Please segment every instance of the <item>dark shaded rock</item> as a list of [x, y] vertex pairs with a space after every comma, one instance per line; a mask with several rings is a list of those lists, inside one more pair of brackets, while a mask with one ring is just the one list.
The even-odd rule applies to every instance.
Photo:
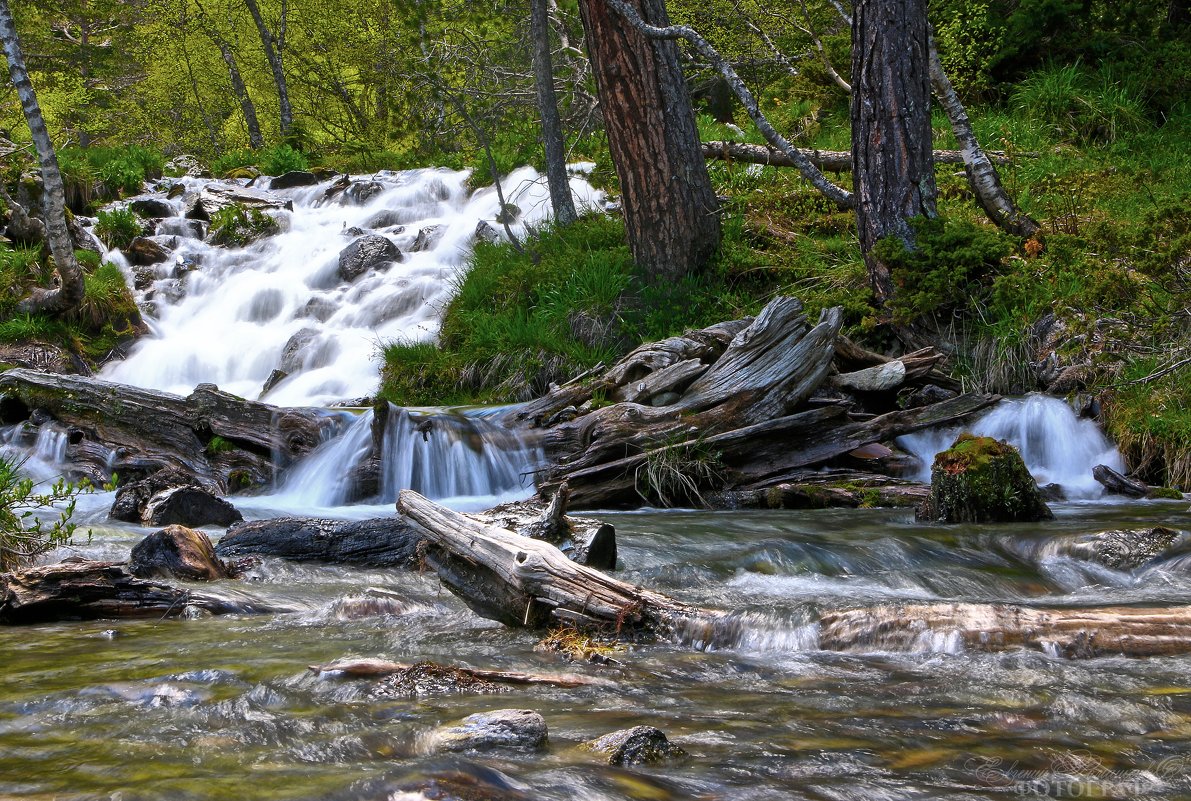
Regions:
[[404, 225], [409, 214], [400, 210], [388, 209], [382, 209], [369, 217], [363, 224], [366, 228], [378, 229]]
[[1150, 487], [1144, 482], [1127, 477], [1105, 465], [1098, 465], [1093, 468], [1092, 474], [1096, 481], [1103, 485], [1109, 493], [1135, 498], [1144, 498], [1150, 493]]
[[492, 244], [500, 241], [500, 234], [493, 226], [486, 221], [482, 220], [477, 223], [474, 235], [477, 242]]
[[945, 523], [1030, 522], [1053, 519], [1053, 514], [1043, 499], [1034, 480], [1016, 449], [1004, 442], [988, 437], [977, 437], [966, 433], [960, 435], [950, 449], [937, 455], [932, 468], [931, 494], [915, 512], [918, 520]]
[[422, 530], [401, 518], [395, 517], [350, 521], [293, 517], [285, 517], [239, 523], [233, 526], [216, 546], [216, 553], [225, 558], [248, 555], [274, 556], [299, 561], [312, 561], [380, 567], [413, 567], [418, 561], [417, 547], [422, 538]]
[[459, 724], [439, 728], [433, 732], [430, 739], [434, 749], [438, 751], [462, 751], [504, 749], [538, 749], [545, 746], [548, 735], [546, 722], [539, 713], [524, 709], [505, 709], [471, 715], [463, 719]]
[[76, 250], [88, 250], [98, 253], [102, 253], [102, 245], [92, 231], [85, 227], [75, 215], [67, 215], [67, 225], [73, 245]]
[[152, 197], [143, 197], [131, 200], [128, 204], [128, 208], [142, 218], [151, 219], [161, 219], [175, 216], [176, 212], [173, 205], [164, 199]]
[[324, 322], [328, 320], [337, 310], [335, 303], [325, 298], [311, 298], [296, 316], [309, 318]]
[[387, 269], [394, 262], [402, 261], [402, 255], [398, 248], [386, 237], [378, 235], [369, 235], [356, 240], [341, 251], [338, 261], [338, 273], [343, 280], [351, 282], [369, 271]]
[[1121, 570], [1133, 569], [1165, 554], [1175, 543], [1179, 536], [1176, 531], [1162, 527], [1143, 529], [1110, 530], [1077, 538], [1071, 545], [1070, 554], [1074, 557], [1096, 562], [1110, 568]]
[[494, 694], [508, 691], [509, 687], [477, 676], [473, 673], [433, 662], [422, 661], [383, 678], [372, 687], [369, 695], [379, 698], [408, 697], [423, 695], [439, 695], [463, 693], [474, 694]]
[[170, 256], [170, 251], [154, 240], [144, 237], [135, 237], [124, 252], [130, 264], [138, 266], [148, 266], [166, 261]]
[[410, 247], [410, 252], [421, 252], [430, 250], [434, 248], [442, 238], [445, 232], [445, 226], [439, 225], [431, 225], [420, 229], [413, 243]]
[[289, 376], [289, 373], [279, 369], [273, 369], [264, 383], [261, 392], [262, 397], [269, 392], [282, 381]]
[[203, 487], [213, 491], [217, 489], [214, 485], [202, 481], [189, 472], [176, 468], [166, 468], [155, 472], [143, 479], [126, 484], [118, 488], [109, 515], [112, 519], [139, 524], [142, 520], [145, 506], [153, 496], [172, 488], [187, 486]]
[[198, 581], [209, 581], [227, 578], [231, 575], [228, 566], [216, 556], [213, 545], [205, 533], [179, 525], [171, 525], [166, 528], [149, 535], [133, 547], [128, 564], [129, 573], [140, 578], [162, 577]]
[[278, 366], [275, 372], [281, 372], [289, 375], [299, 371], [303, 368], [306, 355], [313, 343], [318, 339], [319, 335], [315, 329], [309, 328], [303, 328], [293, 335], [287, 342], [283, 349]]
[[1044, 500], [1051, 502], [1061, 502], [1067, 500], [1066, 493], [1061, 485], [1056, 483], [1039, 486], [1039, 490]]
[[320, 183], [319, 179], [315, 174], [305, 171], [291, 171], [271, 179], [269, 186], [270, 190], [281, 190], [299, 187], [311, 186]]
[[364, 181], [362, 182], [352, 182], [346, 188], [343, 194], [343, 202], [358, 205], [363, 205], [379, 194], [384, 191], [384, 185], [376, 181]]
[[958, 393], [952, 390], [943, 388], [933, 384], [927, 384], [909, 395], [904, 402], [904, 408], [919, 408], [958, 397]]
[[133, 285], [134, 289], [141, 291], [149, 289], [158, 277], [156, 271], [150, 267], [142, 267], [133, 271]]
[[168, 489], [154, 495], [146, 505], [142, 514], [142, 521], [148, 526], [162, 526], [177, 524], [193, 527], [206, 525], [229, 526], [243, 519], [242, 515], [232, 504], [208, 491], [195, 486], [184, 486]]
[[1086, 388], [1094, 376], [1094, 369], [1091, 364], [1086, 362], [1072, 365], [1061, 369], [1047, 386], [1047, 391], [1052, 394], [1059, 395], [1065, 395]]
[[377, 496], [380, 492], [380, 486], [382, 465], [380, 458], [374, 457], [363, 460], [352, 469], [349, 475], [349, 490], [345, 499], [346, 503], [352, 504]]
[[370, 232], [362, 227], [355, 226], [343, 229], [340, 233], [343, 237], [352, 239], [368, 235]]
[[687, 756], [684, 750], [671, 744], [664, 733], [655, 727], [643, 725], [606, 734], [595, 740], [584, 743], [583, 747], [604, 757], [610, 765], [630, 766], [639, 765], [653, 765]]

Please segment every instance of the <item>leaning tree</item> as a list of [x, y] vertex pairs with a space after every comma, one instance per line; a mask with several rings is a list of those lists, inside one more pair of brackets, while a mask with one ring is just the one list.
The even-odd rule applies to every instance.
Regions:
[[8, 0], [0, 0], [0, 38], [12, 81], [16, 89], [39, 158], [43, 187], [43, 214], [47, 240], [58, 275], [57, 287], [35, 289], [17, 307], [23, 312], [42, 312], [60, 314], [78, 306], [84, 297], [84, 275], [75, 256], [67, 221], [64, 185], [55, 152], [25, 64]]

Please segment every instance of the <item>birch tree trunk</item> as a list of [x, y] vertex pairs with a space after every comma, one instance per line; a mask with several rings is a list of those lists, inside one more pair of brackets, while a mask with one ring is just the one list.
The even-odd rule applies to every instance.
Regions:
[[74, 255], [73, 245], [67, 224], [64, 185], [54, 149], [25, 65], [8, 0], [0, 0], [0, 35], [11, 78], [16, 90], [38, 154], [44, 190], [43, 213], [47, 241], [58, 273], [58, 286], [54, 288], [37, 288], [17, 307], [22, 313], [39, 312], [60, 314], [78, 306], [84, 295], [84, 275]]
[[[671, 281], [700, 270], [718, 248], [722, 237], [717, 202], [701, 151], [690, 97], [681, 71], [677, 46], [671, 41], [649, 38], [636, 29], [605, 0], [581, 0], [580, 4], [589, 55], [596, 80], [611, 153], [620, 181], [627, 238], [635, 260], [654, 281]], [[669, 25], [663, 0], [634, 0], [631, 8], [650, 25]]]
[[853, 17], [852, 38], [852, 92], [851, 115], [854, 167], [853, 174], [858, 234], [874, 293], [881, 304], [889, 300], [895, 291], [889, 268], [873, 252], [878, 240], [895, 235], [911, 251], [917, 244], [908, 220], [917, 216], [936, 217], [936, 190], [933, 172], [927, 18], [925, 0], [858, 0]]
[[239, 102], [248, 133], [250, 146], [254, 149], [264, 148], [264, 142], [253, 102], [248, 92], [231, 49], [226, 42], [216, 37], [215, 41], [227, 66], [233, 91]]
[[278, 40], [268, 28], [260, 11], [257, 0], [245, 0], [258, 31], [267, 61], [270, 67], [278, 92], [281, 134], [283, 139], [289, 136], [293, 122], [293, 118]]
[[555, 222], [562, 227], [575, 221], [577, 217], [565, 165], [565, 147], [554, 82], [553, 66], [551, 57], [548, 0], [531, 0], [531, 36], [533, 51], [533, 63], [546, 161], [546, 174]]
[[932, 35], [929, 40], [930, 79], [936, 96], [948, 117], [960, 146], [969, 183], [979, 204], [991, 221], [1007, 232], [1024, 238], [1032, 236], [1039, 231], [1039, 224], [1018, 208], [1002, 186], [997, 170], [979, 143], [965, 109], [944, 71]]

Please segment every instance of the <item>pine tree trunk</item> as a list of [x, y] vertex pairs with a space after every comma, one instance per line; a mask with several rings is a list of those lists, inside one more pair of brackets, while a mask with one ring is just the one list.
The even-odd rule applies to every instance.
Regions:
[[275, 45], [275, 38], [266, 25], [256, 0], [245, 0], [259, 33], [266, 58], [271, 70], [278, 91], [281, 135], [283, 139], [289, 136], [293, 121], [292, 113], [281, 55]]
[[565, 165], [565, 147], [555, 88], [551, 54], [549, 20], [547, 0], [531, 0], [531, 36], [533, 51], [533, 63], [546, 160], [546, 174], [554, 218], [558, 225], [564, 226], [574, 222], [577, 217]]
[[237, 65], [234, 55], [226, 42], [217, 39], [216, 43], [229, 72], [229, 76], [233, 91], [239, 102], [248, 132], [250, 146], [254, 149], [259, 149], [264, 146], [264, 142], [253, 102], [248, 92]]
[[8, 0], [0, 0], [0, 35], [11, 78], [15, 87], [38, 154], [44, 190], [43, 213], [47, 239], [59, 278], [59, 286], [51, 289], [41, 288], [35, 290], [19, 304], [19, 310], [26, 313], [37, 312], [60, 314], [78, 306], [84, 295], [84, 276], [75, 256], [67, 223], [64, 185], [53, 146], [24, 62]]
[[926, 0], [858, 0], [853, 17], [852, 96], [851, 113], [854, 166], [853, 174], [858, 232], [871, 283], [878, 300], [883, 303], [891, 298], [895, 289], [889, 268], [873, 252], [878, 240], [895, 235], [911, 250], [916, 242], [908, 220], [917, 216], [936, 217], [936, 190], [933, 171]]
[[[583, 0], [580, 4], [589, 55], [596, 79], [611, 154], [619, 175], [627, 237], [635, 260], [655, 282], [672, 281], [701, 269], [720, 244], [721, 230], [716, 199], [702, 155], [690, 97], [679, 65], [677, 45], [672, 41], [648, 39], [603, 0]], [[632, 7], [650, 25], [669, 25], [663, 0], [633, 0]]]
[[979, 143], [964, 107], [943, 69], [932, 36], [929, 43], [930, 79], [936, 96], [948, 117], [964, 158], [966, 176], [978, 203], [992, 222], [1009, 233], [1022, 237], [1032, 237], [1039, 229], [1038, 223], [1018, 208], [1002, 186], [998, 172]]

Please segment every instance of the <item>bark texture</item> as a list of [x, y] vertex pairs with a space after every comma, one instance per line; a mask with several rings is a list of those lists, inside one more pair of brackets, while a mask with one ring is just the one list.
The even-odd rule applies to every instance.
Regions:
[[[588, 50], [597, 83], [611, 153], [620, 181], [627, 239], [636, 262], [656, 281], [671, 281], [699, 270], [718, 248], [721, 238], [718, 204], [702, 157], [690, 97], [680, 68], [678, 49], [673, 41], [652, 40], [637, 30], [605, 0], [583, 0], [580, 4]], [[663, 0], [635, 0], [634, 10], [648, 23], [666, 27], [668, 20]]]
[[[288, 94], [287, 81], [285, 76], [282, 55], [284, 43], [283, 36], [275, 36], [266, 24], [256, 0], [245, 0], [258, 31], [266, 59], [269, 65], [278, 92], [280, 123], [280, 128], [283, 139], [289, 136], [293, 122], [292, 109]], [[282, 3], [283, 15], [282, 25], [284, 30], [285, 3]]]
[[533, 63], [545, 154], [547, 180], [555, 222], [563, 227], [575, 221], [577, 217], [565, 164], [565, 146], [555, 87], [551, 51], [548, 0], [531, 0], [531, 36], [533, 51]]
[[897, 237], [909, 249], [915, 248], [915, 238], [908, 221], [913, 217], [936, 217], [936, 188], [933, 174], [927, 20], [925, 0], [858, 0], [853, 17], [852, 95], [851, 114], [854, 164], [853, 177], [858, 232], [871, 283], [879, 302], [886, 302], [894, 293], [894, 283], [888, 267], [873, 252], [878, 241], [889, 236]]
[[82, 269], [74, 255], [72, 241], [66, 218], [65, 189], [55, 152], [32, 84], [28, 75], [8, 0], [0, 0], [0, 38], [12, 81], [15, 87], [37, 151], [43, 186], [43, 213], [45, 233], [58, 275], [58, 286], [51, 288], [38, 288], [19, 303], [18, 310], [24, 313], [41, 312], [60, 314], [78, 306], [84, 295], [84, 281]]
[[230, 82], [234, 93], [240, 105], [248, 133], [250, 146], [254, 149], [264, 148], [264, 139], [259, 124], [254, 104], [248, 92], [240, 72], [233, 52], [228, 44], [221, 39], [217, 39], [216, 43], [219, 48], [223, 59], [228, 69]]
[[[711, 141], [702, 143], [704, 158], [781, 167], [797, 167], [796, 162], [782, 150], [769, 146], [727, 141]], [[850, 172], [853, 168], [853, 154], [849, 151], [829, 151], [798, 148], [798, 152], [817, 168], [831, 172]], [[959, 164], [965, 163], [965, 152], [956, 150], [933, 150], [934, 163]], [[995, 163], [1007, 163], [1008, 159], [1002, 151], [984, 154]]]

